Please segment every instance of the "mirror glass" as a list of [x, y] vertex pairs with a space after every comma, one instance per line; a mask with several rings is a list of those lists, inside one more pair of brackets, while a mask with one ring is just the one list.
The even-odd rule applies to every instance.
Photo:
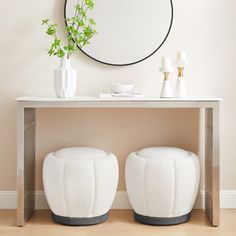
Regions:
[[[167, 38], [170, 31], [173, 19], [173, 6], [171, 0], [94, 0], [95, 5], [89, 16], [91, 16], [96, 22], [96, 30], [98, 33], [91, 39], [90, 44], [83, 47], [82, 51], [88, 56], [97, 61], [111, 65], [128, 65], [140, 62], [152, 55], [160, 48]], [[65, 18], [74, 16], [74, 7], [78, 0], [65, 0]]]

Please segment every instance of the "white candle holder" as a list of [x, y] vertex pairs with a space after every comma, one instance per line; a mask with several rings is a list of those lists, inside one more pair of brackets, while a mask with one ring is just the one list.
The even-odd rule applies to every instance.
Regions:
[[184, 68], [188, 63], [187, 56], [186, 58], [186, 53], [183, 51], [181, 51], [177, 53], [177, 59], [176, 64], [178, 71], [178, 77], [176, 83], [174, 96], [178, 98], [182, 98], [187, 97], [187, 91], [185, 82], [184, 73], [183, 75]]
[[183, 67], [179, 67], [178, 70], [178, 77], [176, 82], [175, 91], [175, 97], [179, 98], [183, 98], [187, 96], [187, 92], [186, 88], [185, 81], [183, 74], [184, 67], [183, 69]]
[[160, 95], [160, 98], [169, 98], [173, 97], [173, 95], [171, 87], [169, 80], [169, 76], [171, 71], [172, 73], [173, 69], [171, 66], [171, 59], [168, 57], [164, 58], [162, 58], [162, 64], [160, 68], [159, 67], [159, 71], [163, 73], [164, 74], [164, 78]]
[[164, 78], [161, 91], [160, 96], [160, 98], [169, 98], [173, 97], [173, 95], [171, 87], [169, 80], [169, 76], [170, 72], [163, 72], [164, 76]]

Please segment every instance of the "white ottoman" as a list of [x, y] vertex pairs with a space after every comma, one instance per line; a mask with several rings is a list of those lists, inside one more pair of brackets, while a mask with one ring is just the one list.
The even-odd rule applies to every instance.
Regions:
[[134, 218], [138, 221], [142, 223], [154, 225], [170, 225], [182, 223], [188, 221], [191, 215], [191, 210], [194, 204], [198, 190], [200, 173], [199, 159], [195, 154], [178, 148], [170, 147], [151, 147], [130, 154], [126, 162], [126, 166], [125, 175], [127, 192], [132, 206], [134, 210]]
[[115, 196], [118, 180], [118, 165], [116, 157], [112, 154], [99, 149], [87, 147], [72, 147], [70, 148], [65, 148], [47, 155], [44, 161], [43, 168], [43, 181], [46, 197], [52, 213], [52, 217], [55, 222], [68, 225], [89, 225], [101, 223], [108, 218], [108, 212], [110, 209]]

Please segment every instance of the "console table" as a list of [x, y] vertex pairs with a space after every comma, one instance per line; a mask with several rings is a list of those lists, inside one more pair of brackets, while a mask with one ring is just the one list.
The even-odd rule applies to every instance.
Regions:
[[201, 108], [205, 109], [205, 193], [205, 201], [206, 213], [212, 226], [219, 226], [219, 107], [221, 99], [217, 98], [194, 98], [178, 99], [174, 98], [168, 99], [153, 98], [131, 99], [102, 99], [94, 97], [76, 97], [72, 99], [64, 99], [40, 97], [22, 97], [17, 99], [17, 189], [18, 193], [17, 208], [17, 226], [23, 226], [33, 213], [35, 208], [35, 124], [36, 126], [35, 111], [38, 108], [73, 108], [77, 109], [82, 108], [126, 108], [130, 109], [135, 108], [150, 108], [154, 109], [163, 108]]

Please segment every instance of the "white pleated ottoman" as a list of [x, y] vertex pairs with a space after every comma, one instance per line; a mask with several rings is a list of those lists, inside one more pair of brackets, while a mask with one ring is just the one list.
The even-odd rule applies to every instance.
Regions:
[[140, 151], [131, 153], [127, 158], [126, 165], [125, 175], [127, 192], [134, 212], [134, 218], [139, 222], [152, 225], [170, 225], [179, 224], [187, 221], [190, 219], [192, 207], [193, 207], [198, 190], [200, 173], [199, 159], [195, 154], [178, 148], [170, 147], [154, 147], [150, 148], [146, 148]]
[[117, 158], [112, 154], [96, 148], [86, 147], [71, 147], [69, 148], [65, 148], [47, 155], [44, 161], [43, 168], [43, 180], [44, 188], [47, 200], [52, 213], [52, 217], [55, 222], [67, 225], [91, 225], [104, 222], [108, 218], [108, 214], [115, 196], [118, 180], [118, 167]]

